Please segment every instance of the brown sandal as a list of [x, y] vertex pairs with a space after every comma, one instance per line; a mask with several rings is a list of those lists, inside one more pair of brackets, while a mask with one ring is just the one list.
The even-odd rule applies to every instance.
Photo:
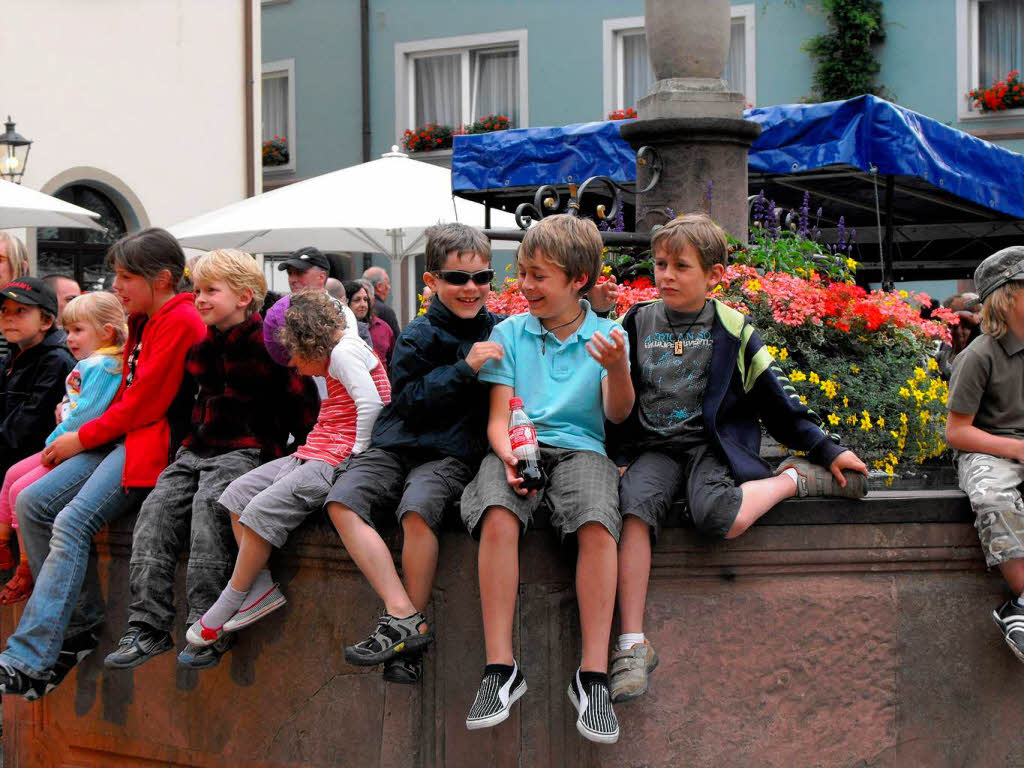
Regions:
[[27, 562], [21, 562], [10, 581], [5, 585], [0, 593], [0, 605], [10, 605], [27, 600], [33, 591], [34, 582]]

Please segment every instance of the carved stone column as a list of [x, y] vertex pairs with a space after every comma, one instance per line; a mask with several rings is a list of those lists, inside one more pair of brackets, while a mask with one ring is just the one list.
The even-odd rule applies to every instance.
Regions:
[[[747, 150], [760, 131], [759, 125], [743, 119], [744, 94], [731, 91], [723, 76], [730, 42], [730, 4], [728, 0], [645, 0], [645, 11], [648, 48], [656, 80], [649, 92], [637, 105], [638, 121], [620, 126], [621, 135], [636, 149], [646, 145], [655, 148], [663, 160], [660, 180], [651, 190], [637, 197], [637, 231], [648, 231], [655, 225], [665, 223], [671, 215], [705, 210], [734, 237], [746, 241]], [[654, 172], [650, 163], [642, 162], [637, 167], [637, 189], [645, 188]]]

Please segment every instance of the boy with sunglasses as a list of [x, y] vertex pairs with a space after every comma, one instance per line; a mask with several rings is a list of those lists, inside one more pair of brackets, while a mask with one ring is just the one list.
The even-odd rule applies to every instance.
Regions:
[[[345, 659], [358, 666], [384, 664], [383, 679], [399, 683], [416, 683], [421, 677], [421, 652], [433, 641], [433, 634], [424, 614], [430, 597], [438, 556], [437, 532], [446, 510], [458, 499], [487, 450], [488, 386], [478, 381], [477, 373], [485, 362], [502, 358], [502, 346], [487, 340], [494, 325], [503, 318], [488, 311], [485, 305], [493, 275], [489, 240], [478, 230], [455, 222], [428, 229], [424, 281], [435, 295], [428, 311], [411, 322], [397, 339], [391, 363], [392, 399], [375, 422], [369, 450], [351, 457], [327, 498], [327, 511], [350, 555], [384, 603], [385, 612], [368, 638], [345, 649]], [[394, 515], [403, 530], [402, 568], [405, 580], [399, 578], [390, 550], [376, 528]]]

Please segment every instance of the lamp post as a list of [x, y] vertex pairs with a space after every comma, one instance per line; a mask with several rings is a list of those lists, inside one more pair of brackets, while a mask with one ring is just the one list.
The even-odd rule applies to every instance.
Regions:
[[28, 156], [32, 141], [22, 136], [15, 131], [15, 124], [9, 115], [5, 124], [5, 131], [0, 137], [0, 146], [2, 150], [0, 154], [0, 178], [20, 184], [25, 171]]

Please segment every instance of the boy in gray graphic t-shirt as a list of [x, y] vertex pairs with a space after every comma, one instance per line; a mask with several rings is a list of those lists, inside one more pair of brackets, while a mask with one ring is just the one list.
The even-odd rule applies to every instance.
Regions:
[[[731, 538], [739, 535], [778, 502], [792, 496], [825, 495], [864, 496], [867, 469], [858, 457], [835, 443], [820, 427], [820, 420], [803, 406], [744, 314], [706, 296], [724, 276], [728, 245], [723, 231], [705, 214], [692, 214], [674, 220], [651, 235], [655, 278], [662, 299], [633, 307], [622, 320], [628, 337], [636, 405], [621, 427], [609, 427], [609, 454], [621, 466], [620, 506], [623, 522], [619, 550], [618, 601], [621, 631], [611, 662], [610, 688], [613, 701], [629, 699], [647, 691], [647, 676], [657, 663], [657, 657], [642, 631], [651, 555], [651, 545], [670, 506], [678, 498], [685, 498], [695, 526], [708, 535]], [[761, 422], [781, 442], [808, 453], [808, 459], [789, 458], [773, 473], [759, 455]]]

